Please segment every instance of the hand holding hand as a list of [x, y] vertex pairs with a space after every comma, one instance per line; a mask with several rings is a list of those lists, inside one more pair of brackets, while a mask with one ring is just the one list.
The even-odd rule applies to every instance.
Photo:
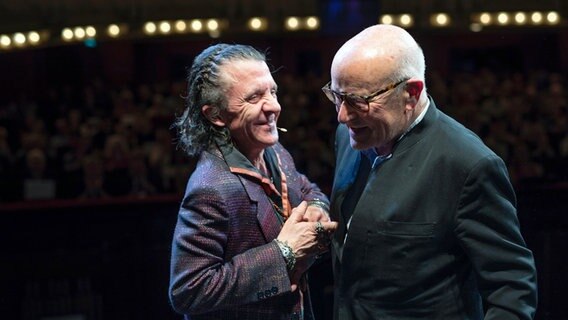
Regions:
[[[287, 243], [292, 250], [296, 258], [296, 266], [291, 274], [292, 289], [294, 289], [301, 276], [313, 262], [315, 256], [327, 251], [329, 239], [330, 235], [337, 229], [337, 222], [330, 221], [320, 216], [320, 221], [315, 222], [309, 221], [306, 216], [308, 209], [307, 202], [303, 201], [299, 206], [293, 209], [291, 214], [287, 220], [277, 238], [280, 242]], [[319, 215], [314, 212], [310, 220]], [[319, 210], [312, 206], [311, 210]]]
[[329, 213], [322, 208], [318, 206], [314, 206], [310, 205], [307, 208], [306, 212], [305, 212], [303, 221], [310, 222], [315, 222], [319, 221], [323, 222], [330, 221]]

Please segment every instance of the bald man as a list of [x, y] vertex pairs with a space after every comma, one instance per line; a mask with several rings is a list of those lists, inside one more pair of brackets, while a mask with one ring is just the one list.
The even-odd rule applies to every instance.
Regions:
[[412, 36], [401, 28], [389, 25], [376, 25], [366, 29], [345, 43], [335, 55], [331, 68], [331, 80], [322, 90], [335, 106], [339, 123], [336, 135], [336, 170], [331, 199], [332, 217], [340, 225], [331, 242], [335, 283], [334, 319], [533, 319], [537, 302], [536, 274], [532, 252], [527, 248], [521, 234], [516, 213], [516, 199], [504, 162], [472, 132], [439, 110], [426, 90], [424, 54]]

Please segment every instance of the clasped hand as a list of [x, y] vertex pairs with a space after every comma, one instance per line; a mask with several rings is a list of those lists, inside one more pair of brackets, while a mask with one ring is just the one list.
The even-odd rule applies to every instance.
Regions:
[[321, 208], [314, 206], [308, 206], [307, 202], [303, 201], [300, 205], [293, 209], [291, 214], [287, 220], [277, 238], [280, 241], [285, 242], [290, 246], [296, 257], [296, 267], [294, 271], [291, 275], [292, 291], [294, 291], [301, 276], [312, 264], [316, 256], [321, 254], [328, 250], [328, 246], [331, 235], [337, 228], [337, 222], [331, 221], [327, 213]]

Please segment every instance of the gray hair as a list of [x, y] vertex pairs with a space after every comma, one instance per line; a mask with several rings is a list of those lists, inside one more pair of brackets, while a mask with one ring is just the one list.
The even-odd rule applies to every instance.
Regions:
[[177, 118], [171, 127], [177, 130], [178, 147], [182, 148], [189, 156], [196, 156], [213, 144], [216, 138], [220, 138], [226, 141], [230, 141], [230, 135], [228, 129], [224, 127], [218, 127], [205, 118], [201, 110], [203, 105], [209, 105], [213, 108], [212, 113], [216, 114], [227, 108], [226, 90], [228, 89], [221, 73], [221, 67], [234, 61], [243, 60], [253, 60], [266, 62], [266, 55], [250, 46], [237, 44], [225, 44], [221, 43], [208, 47], [197, 56], [188, 70], [187, 85], [187, 95], [185, 99], [185, 109], [182, 115]]

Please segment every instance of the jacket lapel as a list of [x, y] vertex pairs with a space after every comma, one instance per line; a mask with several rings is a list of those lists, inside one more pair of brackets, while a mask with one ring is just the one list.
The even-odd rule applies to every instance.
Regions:
[[[276, 214], [267, 194], [273, 192], [279, 193], [270, 180], [259, 173], [241, 153], [230, 144], [223, 143], [222, 141], [218, 141], [215, 153], [225, 159], [230, 171], [238, 177], [247, 193], [252, 204], [256, 204], [256, 213], [260, 228], [266, 241], [269, 242], [276, 238], [281, 229], [281, 224]], [[287, 192], [284, 186], [282, 194], [284, 210], [289, 210], [289, 204], [287, 207]], [[284, 176], [282, 182], [287, 183]]]
[[261, 229], [266, 241], [269, 242], [277, 237], [281, 229], [281, 225], [267, 196], [262, 188], [259, 184], [248, 179], [244, 176], [238, 175], [252, 203], [256, 203], [257, 211], [256, 215]]
[[343, 243], [347, 221], [343, 217], [341, 209], [347, 192], [355, 180], [361, 160], [361, 153], [352, 149], [349, 145], [349, 139], [346, 127], [341, 124], [339, 130], [337, 137], [339, 145], [344, 145], [345, 147], [340, 149], [342, 153], [338, 154], [337, 165], [340, 169], [336, 171], [332, 192], [331, 201], [332, 205], [331, 212], [333, 221], [338, 221], [338, 229], [334, 234], [334, 241], [332, 241], [332, 248], [341, 261], [342, 253]]

